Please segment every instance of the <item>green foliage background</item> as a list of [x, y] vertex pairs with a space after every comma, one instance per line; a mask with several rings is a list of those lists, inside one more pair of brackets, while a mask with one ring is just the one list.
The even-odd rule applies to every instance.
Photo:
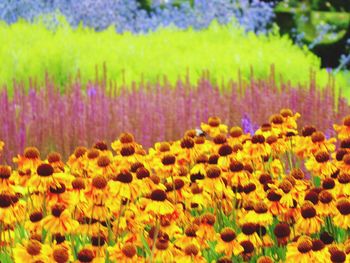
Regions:
[[[277, 79], [291, 80], [293, 84], [309, 82], [311, 68], [317, 73], [318, 84], [324, 85], [328, 80], [328, 75], [325, 69], [320, 69], [320, 59], [305, 48], [300, 48], [292, 43], [288, 37], [282, 37], [276, 33], [265, 36], [252, 33], [246, 33], [234, 26], [220, 26], [215, 23], [211, 25], [209, 29], [201, 31], [190, 30], [184, 31], [173, 28], [162, 29], [156, 32], [145, 35], [116, 34], [113, 28], [100, 32], [81, 27], [72, 30], [63, 20], [54, 30], [50, 29], [42, 22], [31, 24], [21, 21], [11, 25], [0, 24], [0, 58], [1, 62], [0, 73], [0, 83], [11, 87], [14, 79], [27, 83], [30, 76], [40, 82], [44, 80], [45, 71], [54, 77], [55, 81], [62, 86], [80, 70], [83, 82], [94, 78], [97, 66], [101, 67], [105, 62], [107, 67], [108, 79], [115, 80], [120, 84], [124, 81], [129, 84], [133, 81], [139, 82], [142, 78], [146, 81], [154, 82], [166, 75], [169, 80], [173, 82], [189, 73], [191, 82], [196, 82], [201, 76], [204, 70], [209, 70], [211, 80], [219, 82], [237, 78], [239, 69], [244, 79], [249, 79], [253, 67], [255, 77], [264, 78], [269, 76], [272, 63], [274, 64]], [[337, 82], [340, 86], [345, 85], [343, 77], [337, 75]]]

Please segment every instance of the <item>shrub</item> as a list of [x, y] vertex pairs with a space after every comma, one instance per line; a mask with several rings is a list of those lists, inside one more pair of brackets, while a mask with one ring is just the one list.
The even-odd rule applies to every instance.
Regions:
[[286, 80], [291, 80], [292, 84], [304, 84], [308, 81], [310, 69], [315, 69], [321, 86], [327, 82], [328, 76], [326, 70], [320, 70], [320, 60], [310, 52], [295, 45], [287, 38], [272, 33], [268, 36], [245, 32], [233, 26], [219, 26], [215, 23], [205, 30], [201, 31], [190, 30], [184, 31], [169, 28], [160, 30], [147, 35], [116, 34], [113, 28], [100, 32], [85, 28], [73, 29], [64, 22], [53, 30], [48, 30], [43, 23], [33, 24], [22, 21], [11, 25], [0, 24], [0, 39], [5, 39], [0, 48], [0, 83], [5, 83], [10, 87], [14, 78], [18, 81], [24, 81], [27, 86], [29, 77], [42, 83], [45, 70], [51, 74], [59, 85], [64, 85], [70, 77], [80, 71], [83, 83], [95, 75], [96, 66], [101, 67], [105, 63], [108, 70], [108, 79], [122, 83], [139, 82], [143, 79], [154, 83], [165, 75], [173, 84], [179, 78], [189, 74], [192, 85], [201, 77], [203, 70], [210, 70], [210, 80], [216, 83], [236, 78], [239, 70], [243, 79], [248, 80], [253, 67], [255, 78], [265, 78], [269, 75], [271, 65], [275, 64], [277, 81]]

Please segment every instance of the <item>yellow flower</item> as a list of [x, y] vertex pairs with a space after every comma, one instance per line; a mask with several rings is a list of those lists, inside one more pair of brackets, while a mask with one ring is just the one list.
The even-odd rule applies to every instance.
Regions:
[[50, 262], [49, 257], [51, 250], [49, 245], [43, 244], [38, 241], [34, 239], [31, 239], [23, 243], [23, 245], [19, 242], [13, 250], [13, 254], [14, 260], [15, 263], [21, 263], [25, 262], [29, 263], [42, 262]]
[[313, 244], [312, 243], [311, 238], [302, 236], [304, 237], [299, 237], [298, 241], [288, 244], [287, 247], [286, 261], [288, 262], [303, 263], [315, 262], [315, 257], [313, 254], [312, 248]]
[[128, 263], [141, 262], [141, 263], [146, 261], [142, 258], [137, 255], [137, 251], [135, 245], [134, 245], [130, 243], [123, 244], [120, 242], [118, 243], [112, 247], [107, 247], [109, 258], [112, 262], [123, 262]]
[[338, 200], [336, 206], [337, 210], [337, 214], [333, 217], [334, 226], [335, 225], [342, 228], [347, 230], [348, 229], [350, 228], [350, 201], [347, 199], [349, 198], [342, 198]]
[[325, 151], [319, 151], [314, 155], [315, 156], [310, 158], [306, 161], [305, 166], [308, 170], [312, 172], [314, 176], [318, 176], [322, 178], [326, 178], [331, 176], [333, 173], [337, 171], [337, 168], [334, 163], [331, 162], [330, 159], [329, 153]]
[[303, 205], [301, 206], [301, 210], [299, 218], [298, 218], [295, 226], [296, 230], [297, 233], [302, 234], [310, 235], [319, 232], [323, 223], [323, 222], [322, 218], [318, 215], [317, 214], [313, 204], [309, 201], [305, 201]]
[[46, 216], [41, 222], [43, 228], [53, 233], [59, 233], [63, 235], [71, 233], [76, 230], [79, 224], [78, 222], [71, 218], [69, 210], [67, 210], [65, 206], [59, 203], [54, 205], [51, 209], [51, 215]]
[[35, 174], [30, 178], [28, 182], [28, 186], [31, 191], [33, 191], [41, 193], [46, 193], [50, 187], [55, 188], [61, 187], [60, 186], [59, 181], [55, 179], [54, 169], [51, 165], [46, 163], [39, 164], [36, 170], [36, 174]]
[[342, 140], [346, 139], [350, 137], [350, 116], [346, 116], [343, 120], [343, 125], [338, 125], [334, 124], [333, 127], [336, 132], [337, 132], [338, 136], [339, 139]]
[[228, 132], [228, 128], [226, 125], [222, 124], [221, 123], [221, 119], [218, 117], [211, 117], [208, 119], [208, 123], [201, 123], [201, 129], [211, 137], [214, 137], [221, 133], [226, 133]]
[[153, 190], [150, 196], [150, 200], [148, 204], [146, 206], [145, 212], [147, 212], [156, 215], [167, 215], [171, 214], [175, 212], [175, 206], [167, 200], [166, 201], [167, 195], [165, 191], [160, 189], [155, 189], [157, 190]]
[[219, 253], [223, 253], [227, 256], [232, 257], [232, 255], [238, 256], [236, 255], [238, 255], [244, 251], [243, 247], [235, 240], [236, 238], [236, 234], [234, 230], [230, 228], [223, 228], [220, 234], [220, 238], [218, 238], [218, 243], [216, 244], [215, 251]]
[[207, 262], [200, 252], [200, 247], [194, 244], [188, 244], [183, 250], [183, 254], [179, 254], [174, 257], [175, 262], [193, 263], [194, 262], [203, 263]]

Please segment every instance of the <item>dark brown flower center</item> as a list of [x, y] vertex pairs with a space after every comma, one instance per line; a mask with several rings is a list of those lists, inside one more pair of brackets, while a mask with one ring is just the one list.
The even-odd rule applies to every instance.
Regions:
[[110, 157], [104, 156], [100, 156], [97, 161], [97, 165], [102, 168], [107, 167], [111, 162], [109, 158]]
[[335, 263], [341, 263], [346, 261], [346, 254], [342, 251], [338, 250], [331, 253], [331, 261]]
[[85, 183], [83, 179], [81, 178], [76, 178], [72, 181], [72, 185], [73, 189], [75, 189], [80, 190], [85, 189]]
[[98, 156], [99, 158], [100, 152], [98, 150], [93, 148], [94, 149], [90, 149], [87, 153], [87, 157], [91, 160], [96, 159]]
[[195, 237], [197, 236], [196, 233], [199, 228], [200, 227], [196, 224], [193, 224], [189, 226], [185, 229], [185, 232], [186, 236], [191, 237]]
[[242, 128], [235, 126], [237, 127], [232, 127], [230, 130], [230, 136], [234, 138], [237, 138], [243, 135], [243, 131]]
[[350, 116], [346, 116], [343, 121], [343, 124], [346, 126], [350, 126]]
[[204, 144], [206, 140], [204, 136], [199, 136], [201, 137], [196, 137], [194, 140], [195, 144]]
[[223, 144], [227, 142], [227, 139], [225, 134], [220, 134], [216, 136], [213, 138], [214, 143], [218, 145]]
[[126, 133], [122, 133], [119, 138], [119, 139], [122, 144], [133, 143], [134, 141], [134, 136], [130, 133], [124, 132]]
[[36, 240], [32, 239], [31, 239], [27, 245], [26, 250], [31, 256], [36, 256], [40, 254], [41, 250], [41, 246], [42, 246], [40, 242]]
[[54, 215], [56, 217], [60, 217], [60, 216], [65, 209], [65, 206], [62, 204], [59, 203], [54, 205], [53, 206], [51, 210], [53, 216]]
[[65, 184], [61, 183], [58, 184], [60, 185], [56, 187], [50, 186], [50, 188], [49, 189], [51, 193], [56, 194], [61, 194], [65, 192], [66, 191], [66, 187]]
[[78, 158], [82, 157], [87, 151], [86, 147], [77, 147], [74, 152], [75, 157]]
[[254, 135], [251, 140], [253, 144], [261, 144], [265, 142], [265, 139], [263, 135]]
[[222, 147], [221, 145], [218, 152], [220, 156], [226, 156], [230, 155], [233, 151], [231, 146], [227, 144], [223, 144]]
[[279, 188], [283, 190], [284, 193], [288, 193], [293, 189], [293, 185], [289, 182], [291, 181], [285, 180], [281, 182], [279, 186]]
[[186, 246], [184, 250], [185, 254], [191, 256], [196, 256], [199, 252], [199, 250], [197, 246], [193, 244], [190, 244]]
[[278, 223], [275, 228], [274, 231], [275, 236], [278, 238], [284, 238], [289, 237], [290, 233], [291, 233], [289, 225], [286, 223]]
[[182, 139], [180, 144], [181, 146], [181, 148], [189, 149], [193, 148], [195, 143], [194, 144], [194, 140], [190, 137], [186, 137]]
[[107, 180], [102, 176], [98, 176], [94, 177], [92, 181], [92, 185], [96, 188], [100, 189], [104, 189], [107, 185]]
[[304, 254], [305, 253], [306, 253], [312, 250], [312, 242], [309, 240], [303, 240], [298, 242], [298, 246], [297, 247], [299, 252]]
[[208, 160], [209, 165], [210, 164], [213, 164], [214, 165], [218, 163], [218, 160], [220, 156], [218, 154], [214, 154], [210, 156]]
[[263, 123], [260, 128], [262, 132], [266, 132], [271, 131], [272, 127], [270, 123]]
[[350, 182], [350, 174], [345, 173], [341, 173], [338, 175], [338, 179], [339, 183], [344, 184], [346, 184]]
[[321, 132], [316, 132], [318, 131], [314, 132], [311, 136], [311, 139], [313, 143], [321, 142], [325, 141], [326, 137], [325, 139], [325, 135]]
[[265, 184], [269, 182], [271, 182], [272, 179], [270, 174], [266, 173], [262, 173], [259, 178], [259, 182], [264, 185]]
[[54, 171], [53, 167], [49, 164], [43, 163], [44, 164], [40, 164], [37, 168], [37, 173], [38, 175], [43, 177], [50, 176], [54, 173]]
[[64, 242], [65, 240], [65, 236], [60, 234], [61, 233], [57, 233], [52, 235], [52, 240], [54, 240], [58, 243], [56, 244], [60, 244]]
[[196, 162], [197, 164], [202, 163], [207, 163], [209, 159], [207, 155], [203, 154], [202, 154], [198, 156], [196, 160]]
[[213, 225], [212, 226], [215, 224], [216, 219], [214, 215], [209, 213], [205, 213], [207, 214], [202, 215], [201, 222], [203, 224]]
[[273, 135], [272, 135], [268, 137], [267, 136], [266, 142], [271, 145], [272, 144], [278, 141], [278, 140], [277, 136]]
[[258, 202], [254, 205], [254, 211], [259, 214], [262, 214], [267, 212], [268, 210], [268, 206], [262, 201]]
[[237, 144], [233, 145], [233, 149], [232, 147], [234, 153], [236, 153], [242, 150], [243, 150], [243, 145], [239, 143], [240, 144]]
[[7, 208], [11, 206], [12, 202], [12, 196], [9, 194], [5, 193], [1, 193], [0, 196], [0, 207], [3, 208]]
[[242, 163], [238, 161], [233, 160], [230, 164], [230, 171], [235, 172], [239, 172], [243, 170], [244, 168], [244, 167], [243, 163]]
[[89, 249], [83, 249], [79, 251], [78, 256], [78, 260], [82, 262], [92, 262], [95, 256], [94, 255], [93, 251], [92, 251]]
[[132, 164], [131, 164], [130, 168], [130, 172], [134, 173], [140, 168], [145, 166], [140, 162], [136, 162]]
[[210, 178], [218, 178], [220, 176], [221, 172], [220, 168], [219, 168], [215, 166], [210, 166], [212, 167], [207, 168], [206, 173], [207, 173], [207, 177]]
[[342, 215], [346, 215], [350, 214], [350, 202], [346, 199], [341, 199], [338, 201], [336, 206], [339, 211]]
[[274, 260], [268, 256], [261, 256], [257, 261], [257, 263], [274, 263]]
[[325, 178], [322, 184], [322, 187], [325, 189], [333, 189], [335, 187], [335, 183], [334, 179], [330, 178]]
[[334, 239], [328, 232], [323, 232], [322, 234], [321, 232], [320, 238], [323, 242], [323, 243], [327, 245], [333, 243]]
[[321, 241], [323, 240], [317, 239], [313, 240], [312, 241], [312, 250], [314, 251], [318, 251], [322, 250], [325, 246], [325, 244]]
[[43, 217], [43, 213], [39, 211], [35, 212], [34, 212], [30, 214], [30, 221], [34, 223], [37, 222], [39, 222]]
[[315, 205], [317, 204], [319, 200], [318, 193], [314, 191], [310, 190], [312, 191], [307, 192], [305, 196], [305, 200], [309, 201]]
[[293, 168], [291, 172], [291, 177], [292, 175], [295, 179], [300, 180], [304, 179], [304, 175], [305, 176], [303, 171], [301, 169], [297, 168]]
[[3, 179], [8, 179], [11, 175], [11, 168], [8, 166], [1, 165], [0, 168], [0, 178]]
[[274, 191], [275, 190], [270, 190], [267, 195], [268, 200], [274, 202], [276, 202], [280, 200], [282, 196]]
[[248, 254], [252, 253], [254, 250], [254, 246], [252, 242], [248, 240], [247, 240], [240, 242], [240, 245], [243, 247], [244, 251], [243, 253]]
[[126, 243], [122, 249], [123, 254], [124, 254], [126, 257], [131, 258], [135, 256], [137, 252], [136, 248], [133, 244], [127, 243], [127, 245]]
[[95, 143], [93, 147], [93, 148], [97, 149], [101, 151], [105, 151], [108, 150], [108, 144], [107, 146], [106, 142], [102, 141], [99, 141]]
[[345, 149], [339, 149], [336, 153], [336, 160], [338, 161], [342, 161], [344, 156], [349, 152]]
[[231, 258], [225, 256], [217, 260], [217, 263], [232, 263], [233, 262]]
[[156, 248], [159, 250], [165, 250], [167, 249], [169, 245], [169, 241], [165, 240], [157, 240], [156, 243]]
[[167, 196], [165, 191], [158, 189], [154, 190], [153, 190], [151, 194], [151, 199], [154, 201], [165, 201]]
[[166, 155], [162, 158], [162, 164], [165, 165], [171, 165], [175, 164], [176, 158], [174, 155], [170, 154]]
[[307, 137], [311, 136], [315, 131], [316, 133], [316, 128], [313, 126], [305, 126], [302, 130], [302, 135], [303, 137]]
[[115, 180], [120, 182], [125, 183], [127, 184], [132, 182], [133, 178], [132, 174], [129, 172], [127, 171], [123, 171], [117, 175]]
[[60, 263], [65, 263], [69, 261], [69, 255], [67, 249], [63, 247], [57, 247], [53, 252], [53, 257], [55, 261], [55, 262]]
[[283, 109], [282, 110], [281, 108], [280, 113], [284, 118], [291, 117], [293, 116], [293, 113], [291, 109], [285, 108]]
[[271, 116], [270, 119], [270, 123], [276, 124], [279, 125], [277, 124], [282, 124], [284, 120], [283, 119], [282, 115], [278, 114], [275, 114]]
[[329, 158], [329, 153], [324, 151], [319, 151], [321, 152], [316, 153], [315, 158], [318, 163], [323, 163], [329, 161], [330, 157]]
[[256, 190], [256, 185], [253, 183], [247, 183], [249, 184], [245, 185], [243, 189], [244, 193], [248, 194]]
[[138, 168], [136, 172], [136, 176], [138, 179], [142, 179], [145, 178], [150, 177], [150, 172], [145, 167], [142, 167]]
[[348, 138], [343, 140], [342, 139], [340, 146], [340, 148], [346, 150], [344, 149], [349, 149], [350, 147], [350, 138]]
[[38, 159], [40, 157], [40, 153], [38, 149], [35, 147], [29, 147], [25, 148], [24, 152], [24, 156], [29, 159]]
[[166, 152], [170, 151], [170, 144], [166, 142], [161, 142], [163, 143], [160, 143], [159, 151], [162, 152]]
[[100, 235], [101, 236], [92, 236], [91, 241], [92, 245], [97, 247], [98, 246], [102, 246], [104, 245], [106, 241], [105, 237], [104, 237]]
[[220, 235], [221, 239], [225, 242], [229, 242], [233, 241], [236, 237], [236, 233], [230, 228], [225, 228], [221, 231]]
[[306, 219], [308, 218], [312, 218], [316, 216], [316, 211], [311, 202], [310, 201], [310, 205], [309, 203], [305, 204], [301, 207], [301, 215], [304, 216], [302, 217]]
[[208, 124], [212, 127], [218, 127], [221, 123], [221, 121], [219, 117], [210, 117], [208, 120]]
[[320, 202], [321, 202], [325, 204], [326, 204], [330, 203], [333, 199], [333, 197], [331, 193], [326, 190], [324, 190], [319, 194], [319, 198]]
[[135, 152], [135, 148], [131, 145], [125, 145], [127, 146], [123, 146], [120, 151], [120, 154], [125, 157], [130, 156], [132, 156]]
[[49, 163], [52, 163], [61, 161], [61, 156], [60, 154], [56, 152], [51, 152], [53, 153], [50, 153], [47, 157]]
[[246, 235], [253, 235], [251, 234], [255, 233], [256, 229], [256, 224], [252, 223], [246, 223], [244, 224], [243, 224], [242, 228], [242, 232]]

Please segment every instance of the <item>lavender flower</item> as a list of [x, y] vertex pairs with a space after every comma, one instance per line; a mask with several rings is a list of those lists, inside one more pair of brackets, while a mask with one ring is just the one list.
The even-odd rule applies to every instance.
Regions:
[[[140, 8], [139, 3], [135, 0], [84, 0], [80, 1], [60, 0], [18, 0], [14, 1], [0, 0], [0, 19], [4, 20], [8, 23], [13, 23], [22, 18], [31, 21], [35, 20], [39, 15], [51, 14], [55, 15], [57, 10], [63, 14], [72, 26], [76, 26], [81, 23], [85, 26], [93, 27], [97, 30], [102, 30], [110, 26], [115, 26], [118, 32], [130, 31], [136, 33], [144, 33], [155, 30], [159, 27], [164, 27], [172, 25], [185, 29], [191, 27], [197, 29], [206, 28], [213, 20], [217, 20], [222, 24], [228, 24], [234, 19], [248, 31], [265, 32], [270, 24], [274, 15], [272, 5], [259, 0], [195, 0], [192, 7], [188, 1], [183, 2], [179, 5], [174, 5], [178, 1], [173, 0], [169, 1], [154, 1], [150, 13]], [[55, 19], [51, 19], [49, 23], [49, 27], [53, 26]]]

